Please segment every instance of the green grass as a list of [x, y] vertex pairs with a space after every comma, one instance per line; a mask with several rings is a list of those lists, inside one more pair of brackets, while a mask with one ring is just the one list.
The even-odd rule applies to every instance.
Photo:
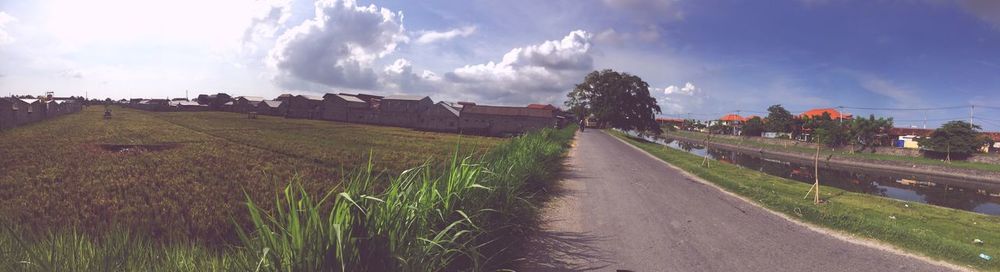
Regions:
[[[610, 131], [611, 134], [673, 165], [718, 185], [726, 190], [750, 199], [769, 209], [783, 213], [799, 220], [892, 244], [900, 248], [950, 262], [988, 271], [1000, 271], [1000, 260], [984, 261], [977, 256], [981, 253], [1000, 258], [1000, 217], [985, 215], [912, 202], [899, 201], [871, 195], [850, 192], [830, 187], [821, 187], [821, 198], [827, 202], [820, 205], [814, 205], [811, 198], [803, 198], [811, 185], [724, 163], [713, 163], [709, 169], [700, 165], [704, 158], [664, 146], [628, 136], [620, 132]], [[973, 244], [974, 238], [985, 241], [984, 245]]]
[[[350, 169], [362, 168], [369, 159], [377, 162], [375, 172], [397, 173], [425, 162], [434, 162], [430, 167], [443, 168], [459, 147], [461, 156], [486, 154], [487, 150], [501, 143], [503, 139], [417, 131], [406, 129], [310, 120], [299, 120], [265, 116], [252, 121], [241, 114], [218, 112], [154, 113], [115, 107], [112, 120], [102, 119], [103, 107], [90, 107], [81, 112], [10, 130], [0, 131], [0, 216], [30, 229], [71, 226], [81, 233], [98, 234], [120, 226], [148, 235], [156, 241], [197, 239], [209, 244], [220, 244], [239, 240], [231, 220], [237, 217], [244, 226], [249, 224], [243, 202], [247, 196], [256, 201], [266, 201], [294, 178], [299, 178], [308, 192], [319, 193], [335, 188]], [[118, 152], [103, 150], [100, 144], [159, 144], [174, 143], [176, 148], [155, 152]]]
[[[961, 161], [956, 160], [951, 162], [931, 158], [864, 152], [851, 152], [846, 148], [841, 148], [837, 150], [824, 149], [820, 151], [822, 155], [834, 155], [840, 157], [866, 159], [902, 162], [921, 165], [928, 165], [986, 171], [993, 171], [1000, 172], [1000, 164], [985, 163], [981, 162]], [[814, 148], [803, 146], [788, 146], [764, 143], [750, 140], [742, 140], [725, 137], [713, 137], [711, 141], [716, 142], [737, 145], [748, 146], [793, 153], [803, 153], [811, 155], [815, 152]], [[692, 139], [701, 140], [706, 138], [707, 134], [688, 131], [673, 131], [666, 133]]]
[[239, 200], [239, 207], [231, 207], [245, 212], [249, 225], [239, 224], [238, 216], [229, 219], [238, 231], [239, 241], [222, 248], [213, 248], [193, 239], [176, 239], [165, 241], [127, 227], [93, 234], [77, 232], [73, 226], [46, 231], [10, 222], [0, 225], [0, 267], [16, 270], [37, 271], [386, 271], [480, 271], [506, 267], [527, 232], [536, 226], [538, 194], [554, 180], [576, 129], [571, 127], [560, 130], [543, 130], [500, 143], [483, 156], [466, 156], [452, 149], [450, 157], [424, 162], [419, 166], [398, 172], [381, 172], [371, 157], [341, 178], [338, 186], [331, 186], [317, 194], [310, 191], [304, 177], [298, 176], [263, 200], [258, 200], [248, 193]]

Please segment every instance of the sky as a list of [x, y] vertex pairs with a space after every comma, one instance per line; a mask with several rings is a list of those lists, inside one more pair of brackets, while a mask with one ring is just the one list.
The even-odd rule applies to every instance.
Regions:
[[173, 98], [220, 92], [238, 95], [274, 97], [283, 93], [312, 94], [351, 92], [430, 95], [435, 101], [474, 101], [482, 104], [511, 105], [546, 102], [561, 106], [566, 94], [591, 71], [609, 69], [637, 75], [649, 84], [666, 117], [713, 119], [728, 113], [764, 115], [768, 105], [781, 104], [794, 113], [817, 107], [834, 107], [853, 114], [893, 117], [897, 127], [935, 127], [950, 120], [972, 120], [987, 130], [1000, 131], [1000, 0], [789, 0], [785, 1], [699, 0], [402, 1], [196, 0], [153, 1], [139, 0], [56, 0], [24, 1], [0, 0], [0, 93], [6, 94], [41, 94], [52, 90], [57, 96], [86, 95], [91, 98]]

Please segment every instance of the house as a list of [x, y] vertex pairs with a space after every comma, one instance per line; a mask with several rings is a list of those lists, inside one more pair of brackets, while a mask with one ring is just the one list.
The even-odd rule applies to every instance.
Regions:
[[294, 95], [285, 93], [287, 94], [282, 94], [278, 96], [275, 100], [276, 101], [283, 101], [283, 102], [287, 101], [293, 97], [294, 97]]
[[16, 126], [14, 106], [10, 100], [6, 98], [0, 98], [0, 130], [8, 129], [12, 128]]
[[355, 94], [339, 93], [342, 95], [346, 95], [353, 96], [363, 101], [367, 104], [367, 108], [352, 108], [347, 121], [354, 123], [379, 124], [379, 110], [383, 96], [372, 95], [363, 93]]
[[665, 125], [669, 125], [673, 126], [677, 128], [681, 128], [684, 122], [684, 120], [679, 118], [656, 118], [655, 120], [658, 124], [662, 126]]
[[557, 121], [552, 110], [538, 109], [533, 109], [525, 107], [492, 106], [480, 105], [465, 105], [460, 112], [460, 117], [459, 128], [462, 133], [467, 133], [491, 135], [507, 135], [518, 134], [547, 127], [556, 127]]
[[456, 133], [459, 132], [459, 124], [461, 105], [453, 104], [446, 102], [439, 102], [424, 112], [421, 122], [418, 127], [419, 128], [424, 130]]
[[15, 117], [17, 125], [19, 126], [40, 121], [44, 118], [43, 104], [41, 100], [35, 99], [28, 99], [12, 98], [11, 101], [14, 105], [14, 109], [16, 110]]
[[839, 120], [843, 119], [848, 120], [852, 119], [852, 115], [840, 112], [833, 108], [819, 108], [815, 109], [812, 109], [804, 112], [798, 115], [799, 118], [816, 118], [821, 117], [825, 114], [829, 114], [830, 118], [833, 120]]
[[362, 114], [366, 113], [369, 106], [365, 101], [355, 96], [347, 94], [335, 94], [329, 93], [323, 96], [323, 104], [321, 118], [325, 120], [347, 122], [352, 112], [356, 114]]
[[202, 94], [195, 100], [200, 104], [204, 105], [208, 105], [210, 109], [215, 110], [221, 110], [224, 105], [229, 102], [233, 101], [232, 97], [225, 93], [216, 93], [218, 94], [210, 95]]
[[62, 115], [61, 102], [54, 100], [48, 100], [43, 102], [44, 116], [45, 119], [56, 117]]
[[297, 95], [283, 102], [281, 106], [285, 106], [284, 112], [286, 117], [291, 118], [318, 119], [321, 117], [324, 98], [319, 96], [311, 95]]
[[529, 108], [534, 109], [538, 109], [553, 110], [553, 111], [558, 109], [558, 108], [550, 104], [530, 104], [526, 107]]
[[919, 149], [919, 145], [916, 139], [922, 137], [929, 137], [933, 133], [934, 129], [910, 128], [891, 128], [888, 132], [889, 139], [893, 139], [892, 146], [899, 148]]
[[284, 114], [281, 110], [282, 101], [272, 100], [263, 100], [256, 105], [256, 111], [258, 114], [274, 116], [284, 116]]
[[234, 101], [228, 101], [220, 106], [219, 109], [221, 111], [230, 112], [234, 111]]
[[180, 101], [173, 101], [169, 102], [169, 105], [173, 111], [208, 111], [210, 106], [197, 103], [199, 102], [182, 100]]
[[741, 116], [737, 114], [727, 114], [718, 120], [721, 125], [738, 125], [743, 123], [748, 120], [748, 119]]
[[234, 112], [245, 113], [256, 111], [256, 105], [265, 100], [263, 97], [249, 96], [239, 96], [233, 101], [233, 105], [232, 109]]
[[421, 123], [421, 114], [435, 104], [429, 97], [425, 96], [395, 95], [381, 98], [378, 108], [378, 115], [379, 123], [383, 125], [402, 127], [415, 128]]

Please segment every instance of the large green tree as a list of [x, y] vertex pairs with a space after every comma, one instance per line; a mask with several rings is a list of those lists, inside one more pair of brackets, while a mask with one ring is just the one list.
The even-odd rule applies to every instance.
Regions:
[[859, 152], [863, 151], [867, 148], [870, 148], [871, 152], [875, 153], [875, 146], [879, 136], [884, 135], [893, 127], [893, 118], [877, 118], [873, 115], [871, 115], [867, 118], [860, 118], [850, 121], [850, 128], [851, 142], [860, 147]]
[[925, 138], [923, 137], [916, 139], [921, 147], [936, 152], [947, 153], [949, 158], [953, 155], [958, 155], [964, 157], [976, 152], [989, 140], [978, 132], [979, 126], [963, 121], [951, 121], [932, 132], [930, 136]]
[[600, 71], [594, 71], [588, 74], [582, 83], [576, 85], [575, 89], [567, 95], [568, 99], [565, 104], [569, 109], [577, 109], [595, 117], [600, 125], [626, 130], [633, 130], [650, 132], [658, 134], [663, 133], [655, 119], [655, 115], [662, 112], [655, 99], [650, 94], [648, 84], [637, 76], [608, 69]]
[[772, 132], [782, 132], [789, 133], [793, 132], [795, 124], [794, 116], [780, 104], [776, 104], [768, 107], [768, 115], [766, 116], [764, 121], [766, 130]]
[[761, 133], [765, 131], [766, 126], [762, 119], [756, 115], [748, 120], [747, 120], [742, 129], [743, 136], [751, 137], [749, 136], [757, 137], [761, 136]]

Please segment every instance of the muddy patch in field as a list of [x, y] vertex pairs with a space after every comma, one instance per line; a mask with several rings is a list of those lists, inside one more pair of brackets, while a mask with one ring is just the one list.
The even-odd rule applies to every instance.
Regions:
[[176, 148], [182, 145], [178, 143], [164, 143], [162, 144], [98, 144], [97, 146], [102, 150], [108, 152], [119, 153], [124, 154], [135, 153], [156, 152], [163, 151]]

